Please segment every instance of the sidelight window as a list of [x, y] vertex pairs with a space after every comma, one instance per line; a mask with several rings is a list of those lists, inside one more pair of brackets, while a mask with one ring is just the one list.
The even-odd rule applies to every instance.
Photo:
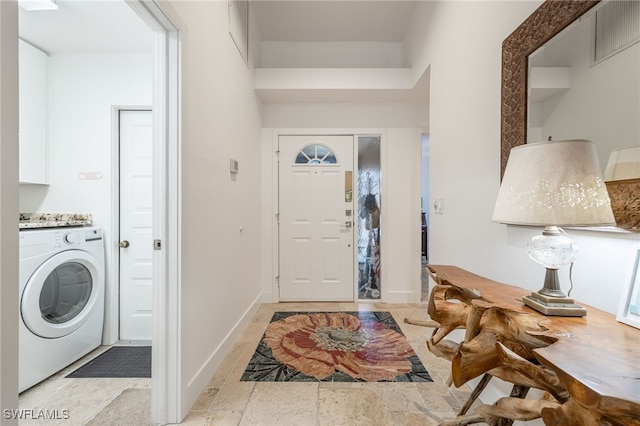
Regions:
[[380, 151], [381, 136], [358, 136], [358, 170], [357, 175], [358, 197], [358, 219], [357, 223], [358, 253], [358, 293], [359, 299], [381, 299], [380, 260], [380, 178], [381, 174]]

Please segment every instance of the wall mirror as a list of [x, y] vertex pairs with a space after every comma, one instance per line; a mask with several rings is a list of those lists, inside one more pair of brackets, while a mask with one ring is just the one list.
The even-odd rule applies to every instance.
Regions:
[[[605, 167], [612, 151], [621, 148], [640, 144], [640, 45], [638, 41], [640, 29], [640, 3], [628, 1], [597, 1], [547, 0], [503, 42], [502, 53], [501, 177], [504, 172], [510, 149], [521, 144], [551, 139], [590, 139], [596, 143], [601, 166]], [[621, 29], [632, 33], [623, 36], [632, 41], [622, 42], [602, 43], [618, 37]], [[617, 14], [605, 27], [607, 14]], [[611, 8], [628, 7], [624, 10], [611, 12]], [[640, 188], [639, 180], [634, 187]]]

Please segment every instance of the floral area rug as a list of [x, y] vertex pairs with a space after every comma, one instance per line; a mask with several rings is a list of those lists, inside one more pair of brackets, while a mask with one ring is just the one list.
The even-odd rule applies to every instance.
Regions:
[[412, 348], [389, 312], [275, 312], [258, 346], [241, 379], [247, 381], [307, 382], [312, 381], [347, 382], [432, 382], [431, 377]]

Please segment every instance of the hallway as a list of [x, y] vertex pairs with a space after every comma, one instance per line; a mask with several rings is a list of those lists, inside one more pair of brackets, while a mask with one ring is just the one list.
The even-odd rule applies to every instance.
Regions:
[[[321, 426], [354, 425], [436, 425], [452, 417], [469, 395], [469, 388], [448, 388], [445, 383], [449, 373], [450, 363], [436, 357], [427, 350], [425, 342], [432, 329], [404, 324], [404, 318], [426, 319], [426, 304], [285, 303], [261, 305], [253, 319], [211, 380], [182, 424], [193, 425], [311, 425]], [[240, 379], [275, 311], [389, 311], [433, 379], [433, 383], [356, 382], [247, 382]], [[74, 379], [64, 378], [77, 364], [41, 384], [23, 393], [20, 399], [20, 409], [69, 409], [69, 419], [60, 420], [20, 422], [21, 424], [100, 425], [123, 425], [139, 426], [149, 420], [150, 383], [148, 379]], [[101, 348], [90, 355], [91, 359], [106, 348]]]
[[[365, 425], [437, 425], [445, 419], [452, 418], [470, 393], [466, 390], [448, 389], [445, 383], [449, 373], [450, 363], [435, 357], [426, 349], [425, 340], [432, 330], [403, 323], [404, 318], [426, 319], [426, 304], [401, 304], [309, 303], [263, 304], [239, 341], [214, 376], [183, 424], [196, 425]], [[240, 378], [274, 312], [279, 311], [389, 311], [401, 328], [407, 339], [433, 378], [434, 383], [399, 383], [381, 382], [371, 383], [319, 382], [306, 383], [258, 382], [241, 382]]]

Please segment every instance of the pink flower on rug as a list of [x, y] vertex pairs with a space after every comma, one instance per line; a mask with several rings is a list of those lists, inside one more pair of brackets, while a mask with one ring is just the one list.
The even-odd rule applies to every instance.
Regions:
[[386, 328], [383, 324], [373, 321], [361, 321], [358, 317], [345, 313], [315, 313], [295, 315], [270, 323], [267, 328], [264, 340], [272, 350], [275, 359], [305, 374], [322, 380], [337, 371], [343, 372], [354, 378], [371, 382], [385, 380], [393, 380], [397, 376], [411, 371], [411, 364], [408, 358], [416, 354], [401, 333]]

